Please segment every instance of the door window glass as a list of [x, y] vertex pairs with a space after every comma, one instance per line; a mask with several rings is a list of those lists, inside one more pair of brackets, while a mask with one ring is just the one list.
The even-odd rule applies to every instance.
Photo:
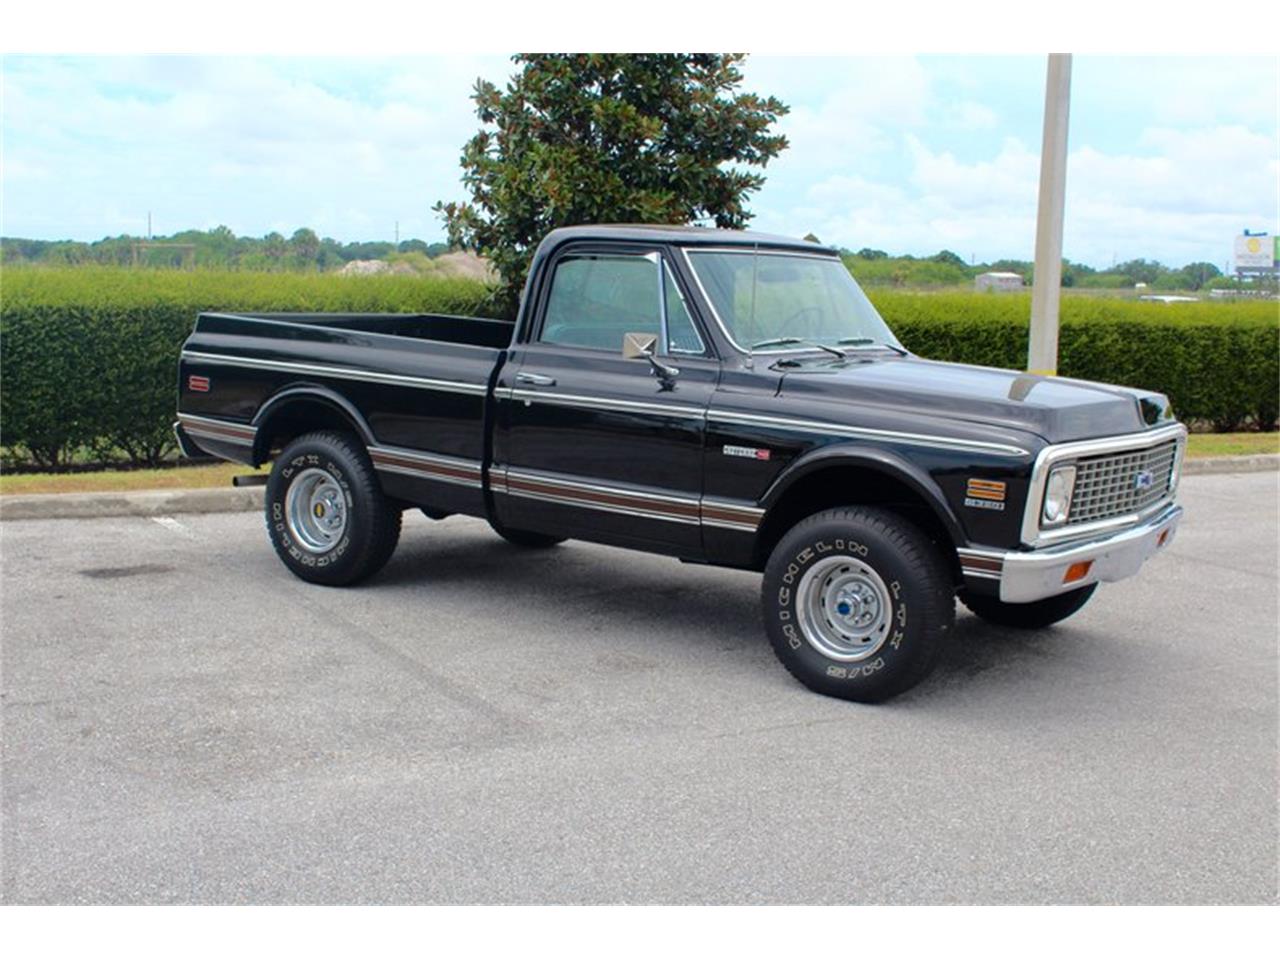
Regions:
[[[540, 342], [620, 352], [626, 333], [660, 335], [661, 309], [658, 298], [658, 263], [652, 255], [582, 255], [563, 257], [555, 266]], [[704, 353], [704, 347], [682, 296], [669, 270], [664, 270], [669, 339], [665, 352]]]
[[673, 353], [704, 354], [705, 347], [687, 308], [683, 297], [670, 271], [664, 269], [665, 289], [669, 342], [667, 352]]
[[626, 333], [649, 333], [658, 336], [660, 321], [655, 262], [640, 256], [609, 256], [584, 255], [562, 258], [556, 266], [541, 336], [541, 342], [619, 351]]

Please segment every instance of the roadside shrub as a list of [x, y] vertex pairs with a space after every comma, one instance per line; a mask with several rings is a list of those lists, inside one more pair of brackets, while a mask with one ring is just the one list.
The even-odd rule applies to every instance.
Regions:
[[[1148, 303], [1107, 298], [1066, 296], [1062, 299], [1058, 371], [1061, 376], [1153, 389], [1168, 395], [1179, 418], [1210, 423], [1216, 431], [1230, 431], [1250, 423], [1262, 430], [1276, 430], [1280, 384], [1280, 307], [1274, 302], [1209, 302], [1174, 304]], [[937, 359], [1016, 369], [1025, 368], [1030, 309], [1029, 295], [917, 294], [871, 290], [869, 296], [905, 345], [919, 355]]]
[[99, 460], [122, 457], [136, 463], [155, 464], [173, 449], [171, 426], [176, 403], [178, 354], [200, 311], [287, 311], [476, 313], [488, 290], [472, 280], [400, 276], [375, 277], [208, 271], [178, 272], [85, 267], [76, 269], [6, 268], [0, 286], [0, 442], [11, 454], [51, 468], [86, 450]]
[[[0, 285], [0, 441], [7, 455], [52, 468], [80, 455], [153, 464], [171, 453], [178, 353], [199, 311], [312, 311], [482, 314], [489, 290], [471, 279], [402, 276], [351, 276], [205, 271], [184, 272], [82, 267], [59, 269], [6, 267]], [[1246, 424], [1275, 430], [1280, 376], [1280, 316], [1275, 302], [1247, 301], [1165, 305], [1099, 297], [1069, 296], [1063, 298], [1059, 372], [1064, 376], [1149, 388], [1168, 394], [1179, 417], [1230, 431]], [[1025, 367], [1030, 297], [1016, 294], [919, 293], [872, 288], [868, 294], [904, 343], [924, 357], [1016, 369]]]

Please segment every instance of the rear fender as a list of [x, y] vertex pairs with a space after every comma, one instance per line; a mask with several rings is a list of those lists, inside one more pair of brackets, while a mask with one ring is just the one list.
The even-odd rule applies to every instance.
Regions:
[[269, 445], [274, 432], [271, 428], [272, 421], [289, 414], [291, 408], [297, 409], [305, 404], [321, 404], [345, 421], [367, 447], [376, 442], [372, 431], [362, 415], [351, 402], [330, 388], [317, 385], [288, 387], [273, 396], [259, 409], [251, 424], [258, 429], [253, 451], [254, 465], [261, 465], [270, 455]]

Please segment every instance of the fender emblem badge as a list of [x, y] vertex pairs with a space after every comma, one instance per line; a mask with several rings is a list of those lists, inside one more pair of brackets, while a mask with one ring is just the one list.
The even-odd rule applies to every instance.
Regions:
[[964, 503], [967, 507], [990, 510], [1003, 511], [1007, 487], [1005, 482], [976, 478], [972, 478], [967, 481]]
[[771, 459], [771, 452], [769, 449], [730, 445], [724, 445], [722, 449], [723, 454], [727, 456], [739, 457], [763, 461], [767, 461]]

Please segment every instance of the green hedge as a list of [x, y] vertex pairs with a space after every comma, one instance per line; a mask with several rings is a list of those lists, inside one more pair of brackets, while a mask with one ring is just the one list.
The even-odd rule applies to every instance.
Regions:
[[[1168, 394], [1179, 418], [1203, 422], [1222, 432], [1250, 425], [1270, 431], [1276, 428], [1278, 391], [1280, 387], [1280, 305], [1264, 301], [1161, 304], [1109, 298], [1067, 295], [1062, 299], [1058, 371], [1061, 376], [1148, 388]], [[905, 345], [921, 356], [998, 367], [1025, 368], [1031, 297], [1008, 294], [915, 294], [873, 290], [869, 296]]]
[[479, 313], [487, 289], [472, 280], [198, 271], [138, 271], [107, 268], [48, 269], [6, 268], [0, 282], [0, 440], [9, 455], [53, 467], [74, 454], [154, 464], [173, 448], [171, 428], [177, 394], [178, 352], [200, 311], [291, 311]]
[[[51, 269], [6, 268], [0, 282], [0, 441], [8, 455], [54, 466], [75, 455], [153, 463], [170, 452], [178, 351], [200, 310], [482, 313], [487, 289], [470, 280], [224, 272], [137, 271], [106, 268]], [[1280, 318], [1275, 302], [1152, 304], [1108, 298], [1066, 296], [1063, 301], [1059, 372], [1066, 376], [1152, 388], [1169, 394], [1180, 417], [1227, 430], [1250, 424], [1275, 429], [1280, 375]], [[907, 347], [926, 357], [1010, 368], [1025, 367], [1028, 296], [957, 293], [926, 294], [871, 290], [872, 299]]]

